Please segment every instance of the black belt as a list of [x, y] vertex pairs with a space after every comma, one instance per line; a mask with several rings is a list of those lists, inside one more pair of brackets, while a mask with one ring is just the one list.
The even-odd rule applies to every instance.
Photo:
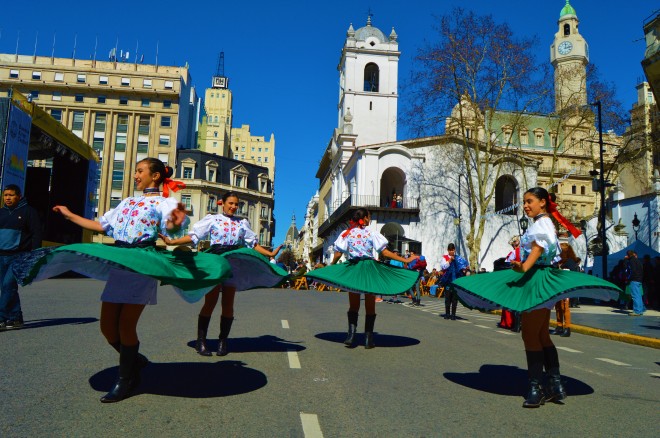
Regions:
[[116, 240], [114, 244], [114, 246], [122, 248], [144, 248], [155, 247], [157, 242], [153, 241], [142, 241], [130, 243], [128, 242]]
[[239, 245], [229, 245], [215, 244], [210, 246], [210, 248], [205, 252], [209, 253], [219, 255], [223, 254], [229, 251], [235, 250], [241, 248], [241, 246]]

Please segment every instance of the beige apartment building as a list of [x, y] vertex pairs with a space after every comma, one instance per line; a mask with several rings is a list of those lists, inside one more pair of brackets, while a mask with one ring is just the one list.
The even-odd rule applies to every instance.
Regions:
[[268, 168], [270, 177], [273, 181], [275, 176], [275, 143], [274, 134], [271, 133], [270, 137], [267, 141], [265, 136], [257, 136], [251, 134], [249, 125], [243, 125], [239, 128], [232, 127], [233, 117], [232, 107], [233, 103], [233, 93], [228, 87], [228, 78], [221, 76], [213, 76], [212, 81], [212, 87], [205, 90], [204, 113], [199, 127], [198, 148], [202, 151]]
[[177, 148], [190, 147], [194, 142], [196, 97], [188, 67], [152, 65], [114, 61], [104, 61], [5, 54], [0, 54], [0, 96], [5, 97], [10, 89], [18, 90], [94, 148], [101, 159], [97, 176], [96, 209], [97, 216], [114, 207], [124, 198], [134, 193], [133, 175], [137, 161], [148, 156], [156, 157], [175, 167]]

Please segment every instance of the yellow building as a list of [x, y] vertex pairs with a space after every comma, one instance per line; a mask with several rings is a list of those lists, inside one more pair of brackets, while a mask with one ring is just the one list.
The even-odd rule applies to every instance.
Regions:
[[243, 125], [239, 128], [232, 128], [233, 118], [232, 114], [233, 96], [231, 91], [228, 87], [228, 78], [223, 76], [213, 76], [212, 81], [212, 87], [205, 90], [204, 113], [199, 127], [198, 148], [202, 151], [265, 167], [269, 169], [270, 178], [274, 180], [275, 174], [275, 136], [271, 133], [270, 139], [266, 141], [264, 136], [256, 136], [251, 134], [249, 125]]
[[114, 207], [124, 198], [134, 193], [133, 175], [137, 161], [148, 156], [157, 157], [174, 167], [177, 147], [191, 147], [194, 138], [196, 98], [188, 67], [161, 66], [113, 61], [103, 61], [4, 54], [0, 54], [0, 97], [7, 96], [8, 90], [12, 88], [21, 92], [95, 149], [101, 160], [95, 212], [97, 216]]

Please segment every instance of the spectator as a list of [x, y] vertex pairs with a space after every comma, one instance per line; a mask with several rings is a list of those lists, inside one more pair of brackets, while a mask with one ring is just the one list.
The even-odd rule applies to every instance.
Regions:
[[397, 208], [402, 208], [403, 206], [403, 201], [402, 194], [397, 194], [396, 199], [396, 204]]
[[5, 187], [3, 191], [4, 206], [0, 210], [0, 331], [20, 328], [24, 325], [17, 281], [11, 269], [12, 262], [25, 253], [34, 249], [41, 247], [42, 233], [42, 227], [36, 210], [27, 204], [26, 199], [21, 197], [21, 190], [17, 185], [11, 184]]
[[[411, 297], [412, 301], [411, 305], [416, 306], [421, 306], [420, 286], [420, 282], [427, 265], [425, 257], [423, 255], [408, 265], [410, 269], [418, 271], [418, 280], [413, 287], [411, 291]], [[416, 255], [414, 251], [410, 251], [410, 256], [413, 257]]]
[[[562, 337], [570, 337], [570, 329], [571, 315], [569, 305], [569, 299], [567, 298], [555, 303], [555, 307], [557, 322], [557, 326], [553, 333]], [[561, 253], [560, 255], [559, 268], [578, 272], [581, 271], [577, 262], [577, 258], [572, 247], [566, 243], [560, 243]]]
[[642, 282], [643, 280], [643, 266], [636, 253], [632, 250], [628, 250], [626, 258], [627, 258], [630, 269], [630, 289], [633, 305], [633, 310], [628, 316], [642, 316], [645, 310], [643, 300]]
[[457, 293], [454, 291], [452, 283], [456, 279], [469, 274], [469, 266], [467, 260], [456, 254], [456, 249], [454, 243], [448, 244], [448, 252], [440, 259], [441, 269], [445, 271], [443, 276], [440, 281], [445, 288], [445, 306], [446, 312], [443, 319], [456, 320], [456, 311], [458, 299]]

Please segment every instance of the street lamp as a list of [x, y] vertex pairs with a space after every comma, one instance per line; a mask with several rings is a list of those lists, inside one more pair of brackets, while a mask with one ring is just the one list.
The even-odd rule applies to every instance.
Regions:
[[461, 225], [460, 227], [461, 219], [461, 181], [464, 174], [458, 174], [458, 204], [457, 217], [454, 218], [454, 225], [457, 226], [457, 240], [456, 244], [457, 248], [456, 254], [458, 255], [458, 248], [460, 247], [461, 239]]
[[590, 105], [597, 107], [599, 139], [599, 147], [600, 169], [599, 181], [600, 207], [599, 215], [600, 227], [599, 231], [602, 244], [602, 249], [601, 253], [602, 261], [602, 278], [607, 280], [607, 262], [608, 248], [606, 234], [606, 222], [605, 199], [604, 158], [603, 160], [604, 147], [602, 133], [602, 107], [600, 100]]
[[638, 231], [640, 227], [640, 221], [637, 216], [636, 212], [635, 211], [634, 216], [632, 223], [633, 229], [635, 233], [635, 240], [638, 240]]
[[524, 215], [519, 221], [519, 224], [522, 231], [522, 234], [526, 234], [525, 233], [528, 228], [529, 221], [528, 220]]

